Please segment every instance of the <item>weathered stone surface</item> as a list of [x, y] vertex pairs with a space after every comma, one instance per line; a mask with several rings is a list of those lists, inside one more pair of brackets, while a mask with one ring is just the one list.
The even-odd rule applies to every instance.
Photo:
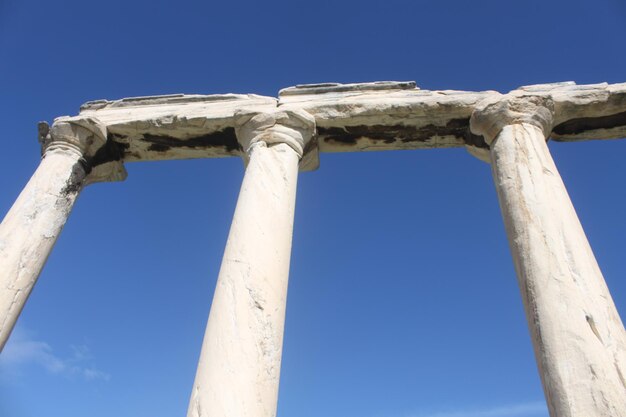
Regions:
[[397, 82], [395, 81], [378, 81], [380, 82], [356, 83], [345, 84], [337, 83], [302, 84], [283, 89], [279, 92], [279, 96], [320, 94], [345, 92], [381, 91], [380, 90], [388, 91], [397, 90], [409, 90], [418, 89], [414, 81]]
[[469, 133], [469, 119], [475, 106], [481, 101], [493, 94], [499, 94], [494, 92], [473, 93], [450, 91], [433, 91], [410, 89], [363, 91], [356, 89], [353, 91], [290, 95], [280, 97], [280, 106], [286, 108], [301, 108], [314, 116], [318, 129], [318, 141], [321, 152], [341, 152], [414, 149], [441, 147], [457, 147], [469, 144], [485, 148], [484, 140]]
[[119, 148], [124, 161], [134, 161], [242, 156], [243, 152], [237, 140], [234, 129], [236, 120], [235, 113], [244, 109], [266, 110], [271, 111], [276, 108], [277, 99], [254, 95], [224, 94], [222, 95], [177, 95], [131, 98], [114, 101], [103, 100], [87, 103], [81, 107], [81, 116], [96, 117], [106, 125], [109, 137]]
[[555, 140], [562, 141], [571, 141], [593, 139], [609, 139], [626, 137], [626, 83], [612, 84], [603, 83], [588, 85], [576, 85], [572, 82], [522, 87], [509, 94], [527, 98], [530, 95], [539, 95], [549, 98], [554, 104], [554, 119], [550, 137]]
[[272, 112], [265, 112], [261, 113], [254, 111], [244, 110], [236, 113], [237, 120], [235, 130], [242, 149], [247, 150], [244, 154], [244, 161], [248, 161], [248, 151], [253, 144], [264, 141], [267, 145], [282, 143], [289, 145], [300, 158], [300, 171], [316, 170], [319, 166], [319, 154], [317, 143], [314, 139], [315, 133], [315, 119], [309, 114], [301, 110], [288, 110], [278, 109]]
[[62, 229], [83, 186], [90, 182], [105, 180], [119, 180], [126, 177], [120, 161], [107, 161], [98, 166], [98, 156], [107, 145], [105, 126], [93, 118], [59, 118], [51, 128], [41, 123], [39, 129], [43, 156], [39, 167], [0, 225], [0, 351], [6, 342], [29, 295]]
[[272, 417], [276, 415], [289, 268], [299, 159], [315, 128], [312, 117], [306, 113], [279, 112], [242, 114], [237, 127], [238, 137], [249, 158], [227, 243], [212, 304], [188, 411], [188, 417], [226, 417], [237, 416]]
[[118, 145], [108, 138], [106, 127], [98, 120], [93, 118], [77, 116], [78, 117], [61, 117], [57, 118], [46, 137], [40, 137], [42, 148], [42, 156], [51, 147], [69, 147], [77, 149], [81, 155], [81, 160], [86, 170], [87, 175], [83, 182], [83, 185], [99, 182], [123, 181], [127, 175], [122, 160], [124, 156]]
[[[494, 91], [473, 92], [420, 90], [411, 82], [388, 82], [302, 85], [281, 90], [279, 99], [254, 95], [176, 95], [130, 98], [114, 101], [99, 100], [82, 105], [81, 115], [98, 117], [106, 126], [111, 139], [118, 145], [125, 161], [243, 156], [234, 133], [235, 113], [242, 110], [266, 112], [277, 107], [292, 110], [303, 110], [312, 115], [318, 128], [316, 139], [319, 152], [342, 152], [472, 146], [476, 148], [488, 148], [484, 138], [471, 132], [468, 119], [476, 109], [488, 102], [498, 101], [502, 94]], [[507, 94], [511, 99], [529, 97], [551, 101], [554, 107], [553, 139], [563, 141], [626, 137], [626, 84], [611, 84], [577, 85], [572, 82], [522, 86]]]
[[504, 127], [520, 124], [526, 124], [534, 126], [543, 131], [546, 137], [550, 134], [553, 125], [554, 113], [554, 103], [550, 96], [521, 96], [514, 94], [510, 94], [502, 96], [493, 96], [481, 102], [472, 114], [470, 122], [472, 132], [483, 137], [487, 144], [491, 144]]
[[[471, 126], [473, 132], [484, 136], [490, 145], [490, 162], [513, 257], [546, 398], [551, 417], [585, 417], [626, 417], [626, 333], [601, 272], [546, 144], [547, 136], [552, 130], [557, 105], [552, 94], [537, 96], [517, 92], [483, 102], [472, 115]], [[567, 84], [532, 88], [534, 93], [574, 87]]]

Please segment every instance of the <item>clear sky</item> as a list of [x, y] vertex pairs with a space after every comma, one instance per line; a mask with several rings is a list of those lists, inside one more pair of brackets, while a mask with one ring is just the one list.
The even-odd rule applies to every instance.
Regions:
[[[570, 80], [582, 83], [626, 82], [626, 5], [620, 0], [476, 0], [248, 1], [0, 0], [0, 211], [5, 214], [39, 163], [36, 122], [75, 113], [85, 100], [174, 93], [253, 93], [275, 96], [280, 88], [302, 83], [415, 80], [422, 89], [511, 90], [521, 85]], [[300, 175], [278, 415], [289, 417], [548, 417], [489, 167], [460, 148], [361, 154], [322, 154], [320, 170]], [[234, 159], [130, 163], [126, 182], [91, 185], [82, 193], [0, 360], [0, 417], [171, 417], [185, 414], [217, 274], [243, 172], [242, 161]], [[626, 221], [626, 140], [549, 144], [622, 316], [626, 313]]]

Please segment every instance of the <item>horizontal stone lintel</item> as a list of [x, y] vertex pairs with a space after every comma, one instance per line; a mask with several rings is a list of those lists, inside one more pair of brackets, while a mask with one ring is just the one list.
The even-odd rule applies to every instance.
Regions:
[[[496, 91], [471, 92], [447, 90], [441, 91], [420, 90], [413, 82], [388, 82], [302, 85], [282, 90], [278, 98], [247, 94], [193, 95], [180, 94], [129, 98], [113, 101], [101, 100], [85, 103], [81, 108], [80, 115], [95, 117], [107, 127], [109, 139], [118, 147], [120, 157], [128, 161], [227, 157], [242, 155], [234, 130], [236, 112], [243, 110], [265, 112], [278, 108], [304, 110], [314, 116], [317, 126], [317, 142], [320, 152], [344, 152], [459, 147], [467, 145], [487, 148], [483, 137], [472, 134], [469, 129], [469, 118], [480, 101], [504, 96]], [[551, 138], [561, 141], [622, 138], [626, 136], [626, 83], [612, 84], [577, 85], [571, 82], [520, 87], [508, 94], [514, 96], [548, 95], [554, 102], [556, 117]]]

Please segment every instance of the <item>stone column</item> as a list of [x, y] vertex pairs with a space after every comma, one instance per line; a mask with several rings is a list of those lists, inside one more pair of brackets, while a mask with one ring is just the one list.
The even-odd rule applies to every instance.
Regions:
[[490, 146], [492, 171], [513, 257], [537, 361], [551, 417], [626, 417], [626, 336], [623, 325], [573, 206], [546, 144], [553, 123], [554, 105], [548, 97], [511, 94], [484, 104], [472, 114], [471, 127], [473, 133], [483, 135]]
[[108, 160], [109, 156], [105, 127], [93, 118], [59, 118], [48, 133], [46, 124], [42, 137], [42, 160], [34, 174], [0, 225], [0, 350], [4, 346], [45, 263], [61, 231], [82, 188], [86, 183], [108, 180], [119, 180], [126, 177], [121, 162]]
[[236, 130], [239, 141], [245, 151], [247, 165], [227, 243], [212, 303], [188, 411], [188, 417], [272, 417], [276, 415], [293, 223], [299, 161], [315, 130], [314, 118], [303, 111], [278, 111], [274, 113], [241, 114], [239, 126]]

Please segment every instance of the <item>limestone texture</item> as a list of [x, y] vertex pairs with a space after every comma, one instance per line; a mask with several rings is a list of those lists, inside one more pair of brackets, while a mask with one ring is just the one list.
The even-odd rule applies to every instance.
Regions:
[[115, 162], [104, 164], [105, 169], [99, 168], [93, 171], [91, 162], [96, 154], [106, 143], [106, 134], [103, 126], [92, 119], [72, 118], [61, 119], [48, 131], [47, 125], [39, 127], [42, 133], [43, 156], [40, 165], [0, 225], [0, 350], [3, 348], [71, 211], [75, 201], [85, 184], [105, 180], [120, 180], [126, 176], [123, 167]]
[[[469, 121], [475, 110], [486, 103], [499, 101], [504, 94], [494, 91], [474, 92], [449, 90], [435, 91], [419, 89], [414, 82], [385, 82], [342, 84], [333, 83], [304, 85], [282, 89], [278, 98], [246, 94], [198, 95], [177, 95], [130, 98], [112, 101], [100, 100], [83, 104], [80, 115], [98, 118], [106, 127], [111, 140], [118, 147], [125, 162], [152, 160], [245, 156], [245, 151], [239, 144], [234, 130], [239, 112], [270, 112], [276, 109], [303, 110], [314, 117], [317, 129], [314, 139], [318, 152], [348, 152], [470, 146], [474, 148], [488, 149], [485, 138], [471, 131]], [[553, 102], [555, 112], [553, 130], [550, 135], [554, 140], [565, 141], [619, 138], [626, 137], [626, 83], [612, 84], [577, 85], [571, 82], [519, 87], [507, 95], [519, 97], [535, 97]]]
[[555, 102], [549, 97], [529, 97], [509, 96], [482, 105], [472, 117], [472, 129], [479, 134], [484, 134], [490, 146], [490, 159], [495, 184], [514, 262], [540, 374], [551, 417], [626, 417], [626, 332], [579, 220], [546, 144], [546, 135], [551, 132], [555, 117]]
[[313, 117], [302, 112], [280, 112], [240, 114], [237, 133], [242, 145], [248, 154], [248, 161], [214, 294], [188, 411], [188, 417], [225, 417], [236, 416], [272, 417], [276, 415], [294, 215], [299, 160], [314, 131]]

